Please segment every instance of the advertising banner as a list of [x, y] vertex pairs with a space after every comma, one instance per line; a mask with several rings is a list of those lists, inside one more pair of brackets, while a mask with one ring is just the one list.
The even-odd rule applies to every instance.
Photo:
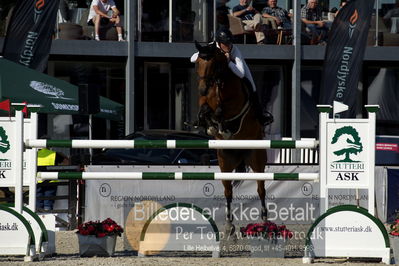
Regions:
[[339, 117], [356, 117], [356, 106], [358, 82], [362, 68], [362, 63], [367, 42], [367, 37], [372, 13], [374, 4], [374, 0], [353, 0], [348, 2], [340, 11], [335, 19], [329, 33], [323, 69], [321, 86], [320, 103], [332, 105], [334, 100], [345, 104], [349, 106], [349, 110], [339, 114]]
[[[94, 220], [102, 220], [109, 217], [125, 227], [125, 249], [138, 250], [140, 235], [147, 221], [158, 211], [172, 204], [188, 204], [201, 209], [213, 219], [219, 231], [224, 231], [226, 224], [226, 202], [222, 182], [217, 180], [182, 180], [161, 181], [155, 180], [113, 180], [111, 175], [109, 180], [86, 180], [86, 188], [85, 221]], [[280, 226], [285, 225], [294, 233], [294, 237], [299, 241], [305, 239], [306, 231], [319, 215], [320, 199], [320, 190], [318, 182], [301, 181], [266, 181], [265, 185], [266, 191], [266, 205], [268, 209], [268, 220]], [[233, 195], [233, 200], [231, 208], [235, 230], [239, 234], [240, 227], [244, 227], [250, 224], [261, 223], [261, 204], [257, 191], [256, 181], [245, 181], [241, 182], [234, 182]], [[88, 166], [86, 171], [97, 172], [126, 172], [219, 172], [218, 166]], [[175, 242], [176, 238], [183, 239], [185, 230], [181, 229], [183, 224], [188, 223], [184, 219], [178, 223], [172, 219], [190, 217], [187, 210], [181, 215], [172, 212], [170, 222], [165, 225], [158, 223], [150, 232], [167, 231], [168, 244]], [[336, 189], [329, 194], [330, 207], [345, 204], [357, 204], [355, 190], [351, 189]], [[266, 166], [266, 172], [280, 173], [305, 172], [315, 173], [319, 171], [318, 166]], [[377, 195], [378, 215], [382, 217], [386, 214], [383, 209], [384, 187], [377, 187]], [[191, 232], [201, 232], [199, 229], [208, 230], [209, 224], [204, 226], [204, 221], [200, 219], [190, 224], [195, 228]], [[360, 206], [367, 207], [368, 196], [366, 192], [360, 190]], [[379, 181], [384, 178], [383, 168], [376, 170], [376, 177]], [[301, 247], [292, 246], [295, 250]]]
[[19, 0], [15, 7], [7, 31], [3, 51], [3, 57], [7, 59], [36, 70], [42, 72], [46, 69], [47, 65], [48, 57], [51, 46], [52, 39], [52, 35], [55, 29], [56, 19], [59, 4], [59, 0]]
[[382, 165], [389, 166], [387, 165], [395, 166], [399, 165], [399, 137], [397, 136], [393, 136], [383, 135], [381, 136], [376, 136], [376, 165]]

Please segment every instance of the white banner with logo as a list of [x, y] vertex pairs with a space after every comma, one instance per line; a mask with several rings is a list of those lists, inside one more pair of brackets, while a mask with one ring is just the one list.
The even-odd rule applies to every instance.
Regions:
[[[85, 216], [84, 221], [101, 220], [110, 217], [120, 224], [124, 225], [133, 208], [137, 215], [142, 215], [144, 211], [149, 215], [156, 211], [162, 206], [177, 202], [182, 203], [191, 203], [201, 208], [208, 208], [212, 217], [218, 225], [225, 222], [225, 203], [224, 190], [221, 181], [197, 180], [190, 181], [186, 180], [172, 180], [168, 181], [152, 180], [112, 180], [112, 175], [109, 180], [86, 180]], [[266, 191], [266, 203], [268, 210], [268, 219], [273, 222], [281, 224], [311, 224], [319, 215], [319, 199], [320, 191], [318, 182], [300, 181], [267, 181], [265, 185]], [[246, 224], [260, 221], [260, 210], [261, 204], [258, 197], [256, 181], [246, 181], [242, 182], [234, 182], [232, 210], [236, 224]], [[192, 172], [219, 172], [219, 168], [214, 166], [88, 166], [86, 171], [93, 172]], [[377, 215], [381, 220], [385, 222], [386, 210], [386, 169], [377, 166], [376, 171], [376, 185]], [[334, 189], [329, 192], [330, 207], [345, 204], [356, 204], [355, 189]], [[309, 172], [318, 172], [318, 166], [268, 166], [265, 171], [274, 173]], [[367, 208], [368, 195], [366, 191], [360, 190], [360, 206]], [[153, 202], [150, 207], [146, 206], [145, 210], [140, 207], [141, 202]]]

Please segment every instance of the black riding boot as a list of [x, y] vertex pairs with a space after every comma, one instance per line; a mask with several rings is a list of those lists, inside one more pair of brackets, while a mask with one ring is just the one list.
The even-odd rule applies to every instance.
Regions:
[[261, 125], [265, 126], [271, 124], [273, 121], [273, 117], [270, 113], [266, 113], [269, 114], [266, 116], [263, 111], [263, 109], [260, 104], [258, 95], [257, 95], [256, 91], [251, 90], [249, 99], [251, 104], [252, 104], [255, 114], [256, 117], [261, 124]]

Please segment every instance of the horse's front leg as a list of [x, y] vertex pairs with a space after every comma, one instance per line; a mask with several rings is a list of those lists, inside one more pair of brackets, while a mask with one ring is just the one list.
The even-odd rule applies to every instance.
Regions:
[[212, 122], [212, 118], [213, 112], [212, 110], [207, 103], [203, 103], [200, 107], [200, 109], [198, 113], [198, 126], [204, 128], [207, 132], [208, 135], [212, 136], [216, 136], [217, 132], [217, 130], [216, 125]]
[[226, 124], [223, 118], [223, 112], [221, 106], [218, 106], [215, 111], [215, 120], [219, 122], [217, 122], [218, 126], [218, 134], [220, 134], [223, 138], [224, 139], [230, 139], [231, 135], [231, 132], [226, 128]]
[[231, 210], [231, 205], [233, 197], [233, 190], [232, 181], [228, 180], [224, 180], [222, 181], [224, 188], [224, 193], [226, 200], [226, 225], [225, 230], [228, 235], [232, 235], [234, 233], [235, 229], [234, 225], [233, 224], [233, 216]]

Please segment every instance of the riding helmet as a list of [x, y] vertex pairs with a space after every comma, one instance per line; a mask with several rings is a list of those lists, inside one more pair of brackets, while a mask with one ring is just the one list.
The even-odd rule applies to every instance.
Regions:
[[215, 37], [216, 42], [227, 44], [233, 43], [232, 42], [233, 37], [230, 30], [226, 28], [222, 28], [216, 32], [216, 39]]

